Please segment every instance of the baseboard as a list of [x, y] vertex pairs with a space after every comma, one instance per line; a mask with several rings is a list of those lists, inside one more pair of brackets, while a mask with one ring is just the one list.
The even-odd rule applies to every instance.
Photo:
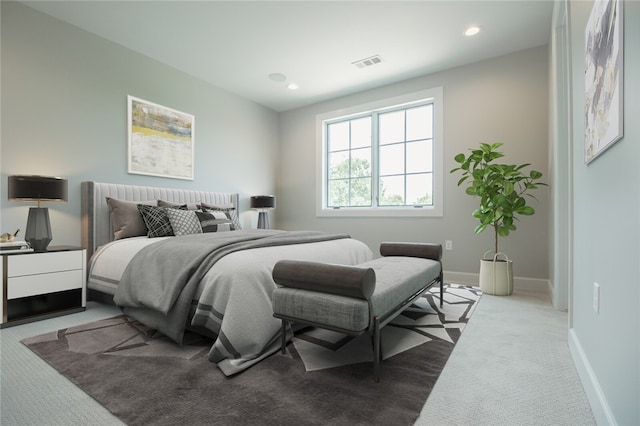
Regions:
[[610, 425], [614, 426], [618, 424], [609, 406], [595, 374], [592, 369], [578, 338], [573, 329], [569, 329], [568, 342], [571, 355], [592, 411], [598, 425]]
[[[465, 285], [478, 286], [479, 284], [479, 274], [468, 273], [449, 271], [444, 271], [444, 280], [447, 282]], [[549, 288], [549, 280], [545, 279], [530, 278], [524, 277], [514, 277], [514, 288], [527, 289], [532, 289]]]
[[479, 274], [464, 273], [460, 272], [444, 271], [443, 273], [444, 277], [444, 281], [448, 283], [452, 283], [464, 285], [478, 286], [479, 280]]

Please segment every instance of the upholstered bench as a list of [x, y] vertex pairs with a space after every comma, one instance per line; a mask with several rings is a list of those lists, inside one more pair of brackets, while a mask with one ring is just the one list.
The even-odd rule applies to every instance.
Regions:
[[442, 307], [443, 281], [441, 259], [442, 249], [440, 244], [408, 243], [382, 243], [380, 247], [381, 257], [368, 262], [353, 266], [340, 265], [303, 261], [282, 260], [275, 264], [272, 275], [275, 282], [280, 286], [274, 290], [272, 297], [274, 316], [282, 320], [282, 351], [285, 352], [288, 322], [300, 323], [352, 335], [371, 333], [373, 339], [374, 381], [379, 382], [379, 367], [381, 354], [380, 341], [380, 330], [409, 306], [435, 283], [440, 283], [440, 299]]

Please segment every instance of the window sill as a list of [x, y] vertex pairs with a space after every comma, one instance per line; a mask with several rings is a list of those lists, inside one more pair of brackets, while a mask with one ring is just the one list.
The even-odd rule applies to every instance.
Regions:
[[403, 207], [399, 208], [349, 208], [327, 209], [319, 209], [315, 212], [317, 217], [330, 217], [343, 218], [352, 217], [356, 218], [369, 217], [392, 218], [405, 217], [442, 217], [443, 215], [442, 210], [432, 207], [412, 208]]

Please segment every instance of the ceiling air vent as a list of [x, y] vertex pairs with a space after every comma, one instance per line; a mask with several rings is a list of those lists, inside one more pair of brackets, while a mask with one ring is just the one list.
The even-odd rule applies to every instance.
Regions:
[[382, 58], [378, 55], [376, 55], [360, 60], [356, 61], [351, 64], [355, 65], [358, 68], [364, 68], [372, 66], [378, 64], [382, 62]]

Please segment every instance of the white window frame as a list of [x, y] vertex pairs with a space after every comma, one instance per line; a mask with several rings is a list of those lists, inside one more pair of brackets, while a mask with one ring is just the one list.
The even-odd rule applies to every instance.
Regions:
[[[443, 185], [444, 175], [443, 146], [443, 87], [436, 87], [395, 97], [316, 115], [316, 216], [321, 217], [443, 217]], [[363, 114], [395, 107], [407, 107], [429, 100], [433, 102], [433, 191], [432, 197], [433, 205], [416, 207], [411, 206], [367, 207], [342, 207], [337, 209], [327, 207], [326, 193], [324, 189], [327, 181], [325, 130], [325, 122], [337, 119], [355, 117]]]

